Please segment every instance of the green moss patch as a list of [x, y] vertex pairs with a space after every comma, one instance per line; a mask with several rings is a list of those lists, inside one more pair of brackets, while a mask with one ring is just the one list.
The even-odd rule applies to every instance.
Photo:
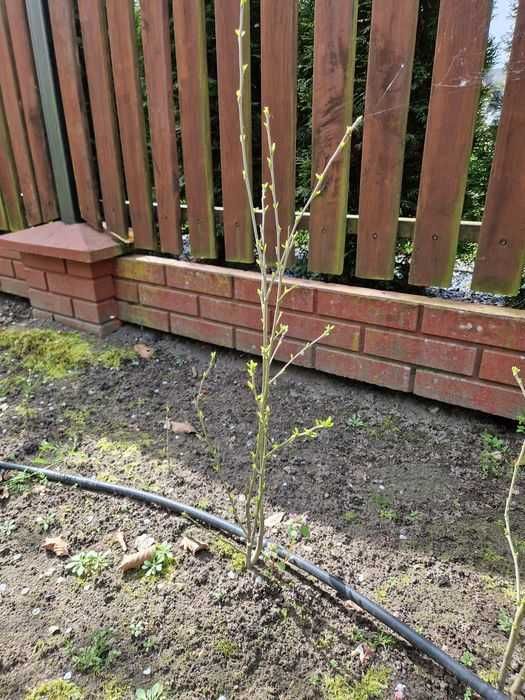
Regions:
[[40, 684], [25, 696], [25, 700], [81, 700], [85, 697], [83, 691], [73, 683], [61, 679], [47, 681]]

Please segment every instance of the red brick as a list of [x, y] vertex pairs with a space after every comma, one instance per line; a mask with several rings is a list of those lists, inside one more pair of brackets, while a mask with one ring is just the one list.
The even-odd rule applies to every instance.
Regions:
[[371, 358], [355, 353], [349, 353], [318, 346], [315, 351], [315, 368], [333, 374], [390, 388], [406, 392], [410, 391], [410, 382], [411, 370], [409, 366], [384, 361]]
[[168, 287], [156, 287], [140, 284], [139, 287], [139, 295], [140, 303], [144, 305], [176, 312], [189, 315], [198, 315], [197, 295], [167, 288]]
[[477, 352], [476, 348], [452, 342], [442, 341], [420, 336], [389, 331], [373, 328], [366, 328], [365, 335], [364, 352], [370, 354], [418, 365], [455, 372], [459, 374], [473, 375]]
[[484, 350], [483, 352], [479, 375], [481, 379], [507, 384], [517, 387], [516, 381], [513, 376], [512, 369], [515, 366], [521, 370], [521, 375], [525, 376], [525, 355], [520, 355], [512, 353], [493, 350]]
[[15, 274], [12, 262], [10, 259], [0, 257], [0, 275], [8, 277], [15, 277]]
[[0, 291], [6, 293], [15, 295], [23, 297], [29, 297], [29, 289], [27, 284], [25, 281], [10, 277], [0, 277]]
[[93, 279], [113, 274], [113, 270], [114, 264], [113, 260], [105, 260], [93, 263], [87, 263], [72, 261], [67, 261], [66, 264], [68, 274], [78, 277]]
[[7, 258], [15, 260], [21, 260], [21, 253], [17, 250], [9, 249], [5, 248], [2, 246], [0, 254], [0, 257]]
[[400, 300], [400, 295], [374, 290], [358, 290], [337, 285], [330, 285], [331, 288], [337, 286], [337, 290], [330, 290], [318, 289], [317, 310], [319, 314], [329, 316], [335, 319], [345, 319], [406, 330], [416, 330], [418, 315], [418, 304]]
[[[260, 355], [260, 349], [262, 342], [262, 335], [257, 332], [249, 330], [237, 328], [235, 332], [236, 343], [235, 344], [236, 349], [251, 354]], [[304, 343], [291, 340], [285, 339], [281, 345], [276, 355], [277, 359], [284, 362], [288, 361], [290, 357], [299, 351], [304, 345]], [[293, 364], [308, 367], [313, 367], [313, 349], [309, 348], [304, 354], [297, 357]]]
[[48, 257], [26, 253], [22, 253], [22, 260], [26, 267], [31, 267], [36, 269], [65, 274], [66, 270], [64, 259]]
[[27, 278], [26, 270], [25, 265], [20, 261], [15, 261], [17, 260], [13, 261], [13, 265], [15, 273], [15, 277], [19, 279], [26, 280]]
[[53, 314], [50, 312], [35, 308], [32, 308], [32, 315], [33, 319], [45, 321], [54, 319], [53, 318]]
[[232, 324], [236, 326], [242, 326], [255, 329], [261, 329], [261, 314], [259, 306], [238, 303], [224, 300], [212, 297], [206, 297], [202, 296], [200, 300], [201, 315], [206, 318]]
[[[297, 285], [295, 289], [287, 294], [282, 303], [282, 307], [296, 311], [313, 312], [314, 308], [314, 288], [294, 278], [286, 278], [286, 282], [289, 287]], [[260, 283], [260, 277], [257, 273], [240, 272], [235, 274], [234, 279], [234, 297], [237, 299], [254, 303], [259, 303], [258, 291]], [[271, 303], [275, 303], [276, 293], [275, 286], [271, 299]]]
[[[298, 338], [304, 340], [313, 340], [320, 336], [327, 325], [327, 320], [310, 315], [302, 315], [285, 312], [282, 317], [282, 323], [288, 326], [288, 335], [292, 338]], [[335, 327], [328, 337], [323, 339], [322, 344], [354, 351], [359, 351], [361, 330], [359, 326], [335, 320], [333, 324]]]
[[204, 320], [200, 318], [192, 318], [170, 313], [171, 325], [171, 332], [178, 335], [206, 342], [231, 348], [234, 348], [233, 335], [233, 327], [222, 324]]
[[50, 290], [67, 296], [94, 301], [100, 301], [114, 297], [114, 289], [113, 278], [109, 276], [92, 279], [73, 277], [69, 275], [63, 275], [52, 273], [47, 273], [48, 286]]
[[110, 299], [96, 303], [83, 300], [73, 299], [74, 316], [87, 322], [100, 324], [117, 317], [118, 310], [116, 299]]
[[210, 266], [182, 262], [173, 260], [168, 262], [165, 269], [167, 282], [169, 286], [185, 290], [224, 297], [232, 297], [232, 278], [227, 269]]
[[464, 309], [448, 309], [429, 306], [424, 309], [422, 328], [424, 333], [495, 346], [524, 351], [525, 347], [525, 316], [522, 311], [513, 313], [509, 310], [508, 315], [500, 310], [493, 307], [486, 313], [477, 313]]
[[34, 289], [30, 289], [30, 296], [31, 304], [37, 308], [60, 314], [64, 316], [73, 316], [72, 303], [70, 298], [47, 292]]
[[414, 393], [420, 396], [510, 418], [515, 418], [524, 410], [524, 400], [519, 390], [455, 376], [424, 370], [416, 370]]
[[138, 283], [122, 279], [116, 278], [114, 279], [115, 289], [115, 295], [117, 299], [132, 302], [138, 303], [139, 299], [138, 287]]
[[129, 257], [121, 257], [115, 260], [115, 276], [154, 284], [165, 285], [165, 277], [163, 261], [157, 258], [157, 262], [152, 262], [152, 259], [147, 256], [131, 256]]
[[64, 317], [57, 314], [54, 314], [55, 321], [79, 331], [95, 335], [101, 338], [103, 338], [109, 335], [115, 331], [122, 325], [120, 320], [114, 319], [101, 324], [95, 324], [72, 317]]
[[46, 273], [43, 271], [27, 267], [26, 268], [26, 280], [29, 286], [29, 287], [38, 289], [47, 290], [47, 286]]
[[150, 327], [164, 331], [169, 332], [169, 317], [168, 312], [127, 303], [123, 301], [118, 301], [118, 316], [120, 320], [142, 326]]

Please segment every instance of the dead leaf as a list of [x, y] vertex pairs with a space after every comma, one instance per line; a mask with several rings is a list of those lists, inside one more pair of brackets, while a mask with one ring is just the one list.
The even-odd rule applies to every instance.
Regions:
[[51, 537], [45, 539], [42, 547], [47, 551], [53, 552], [56, 556], [60, 557], [69, 556], [69, 548], [66, 542], [60, 537]]
[[147, 345], [143, 343], [138, 343], [133, 346], [135, 351], [142, 359], [150, 359], [154, 354], [154, 349]]
[[368, 660], [374, 656], [375, 652], [371, 647], [364, 643], [359, 645], [356, 649], [352, 651], [351, 656], [359, 656], [359, 660], [362, 665], [365, 665], [368, 661]]
[[343, 602], [344, 606], [349, 609], [354, 610], [360, 613], [362, 612], [362, 609], [355, 603], [351, 600], [348, 599]]
[[121, 572], [125, 572], [130, 570], [134, 570], [140, 567], [147, 560], [153, 557], [156, 545], [152, 546], [135, 553], [124, 556], [118, 567]]
[[7, 486], [2, 486], [4, 487], [0, 488], [0, 500], [5, 500], [9, 498], [9, 490]]
[[198, 376], [198, 372], [195, 366], [193, 366], [192, 365], [191, 370], [192, 377], [196, 379]]
[[121, 547], [125, 553], [128, 549], [127, 545], [124, 538], [122, 531], [119, 530], [114, 533], [114, 539]]
[[181, 422], [166, 420], [164, 424], [164, 428], [171, 431], [175, 433], [190, 434], [196, 433], [195, 429], [190, 423], [186, 422]]
[[185, 535], [181, 539], [180, 543], [183, 549], [190, 552], [194, 555], [201, 551], [204, 551], [209, 549], [208, 545], [193, 538]]
[[265, 527], [270, 528], [274, 527], [281, 523], [285, 516], [285, 512], [275, 512], [270, 515], [265, 521]]

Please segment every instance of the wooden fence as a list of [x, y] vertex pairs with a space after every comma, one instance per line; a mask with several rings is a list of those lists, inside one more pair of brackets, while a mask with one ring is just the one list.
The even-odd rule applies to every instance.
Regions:
[[[132, 0], [49, 0], [49, 40], [52, 47], [80, 218], [99, 229], [102, 225], [125, 239], [131, 226], [136, 249], [181, 254], [182, 248], [179, 178], [184, 176], [187, 220], [192, 256], [203, 259], [217, 258], [216, 220], [222, 216], [226, 262], [253, 263], [253, 243], [241, 170], [236, 98], [238, 62], [235, 34], [239, 13], [239, 0], [214, 0], [223, 207], [214, 206], [204, 0], [140, 0], [140, 14]], [[309, 270], [338, 276], [342, 271], [347, 232], [357, 233], [357, 276], [385, 280], [393, 278], [396, 241], [400, 235], [414, 239], [409, 281], [421, 286], [449, 284], [460, 234], [479, 241], [473, 281], [475, 289], [508, 294], [518, 292], [525, 254], [525, 0], [520, 1], [484, 218], [480, 226], [462, 224], [461, 216], [491, 14], [491, 0], [441, 0], [418, 205], [415, 221], [399, 220], [403, 160], [419, 5], [418, 0], [373, 0], [365, 105], [359, 215], [350, 218], [347, 210], [350, 150], [339, 160], [304, 224], [309, 230]], [[51, 165], [38, 85], [38, 53], [32, 49], [26, 6], [43, 0], [0, 0], [0, 228], [18, 229], [58, 218], [57, 178]], [[357, 0], [316, 0], [315, 14], [312, 165], [315, 173], [323, 166], [352, 118]], [[270, 107], [272, 132], [277, 145], [277, 180], [281, 220], [288, 224], [294, 215], [297, 70], [297, 0], [261, 0], [261, 103]], [[251, 96], [247, 89], [243, 107], [250, 116]], [[174, 97], [178, 98], [180, 133], [175, 118]], [[178, 135], [182, 146], [182, 163], [178, 163]]]

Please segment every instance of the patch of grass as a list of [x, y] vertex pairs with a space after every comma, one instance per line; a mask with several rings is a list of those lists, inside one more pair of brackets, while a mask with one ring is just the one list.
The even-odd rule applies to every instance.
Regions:
[[246, 559], [245, 554], [235, 547], [229, 542], [221, 537], [217, 537], [210, 547], [210, 550], [221, 557], [229, 560], [233, 570], [239, 573], [245, 570], [246, 566]]
[[84, 697], [84, 692], [78, 686], [71, 682], [60, 679], [47, 681], [40, 684], [26, 695], [24, 700], [82, 700]]
[[484, 479], [501, 477], [505, 472], [505, 468], [508, 460], [509, 447], [503, 440], [488, 432], [484, 432], [481, 437], [482, 441], [483, 449], [480, 455], [480, 468], [481, 474]]
[[93, 632], [87, 645], [81, 648], [73, 655], [72, 659], [75, 669], [82, 673], [99, 673], [111, 665], [116, 658], [120, 655], [120, 652], [114, 648], [114, 638], [112, 629], [103, 629]]
[[9, 493], [13, 495], [18, 495], [30, 489], [34, 484], [35, 480], [38, 480], [42, 483], [46, 483], [47, 479], [43, 476], [38, 474], [32, 474], [29, 472], [26, 471], [22, 472], [18, 472], [8, 479], [6, 483]]
[[79, 370], [91, 365], [99, 365], [113, 369], [118, 369], [124, 361], [131, 359], [136, 356], [132, 350], [117, 348], [109, 348], [101, 351], [94, 348], [92, 344], [78, 333], [39, 329], [28, 330], [6, 330], [0, 336], [0, 348], [3, 358], [19, 362], [27, 371], [32, 372], [44, 379], [60, 379], [66, 376], [71, 372]]
[[219, 653], [226, 658], [229, 658], [236, 655], [239, 651], [239, 647], [236, 643], [229, 639], [221, 639], [214, 642], [214, 649]]
[[370, 700], [373, 698], [380, 698], [387, 689], [389, 684], [392, 671], [388, 668], [383, 666], [369, 669], [357, 683], [351, 686], [343, 676], [339, 675], [331, 676], [327, 674], [323, 674], [322, 681], [324, 696], [327, 700]]
[[89, 578], [96, 578], [109, 564], [107, 554], [90, 550], [90, 551], [78, 553], [71, 557], [69, 561], [66, 565], [66, 570], [81, 580], [85, 580]]

